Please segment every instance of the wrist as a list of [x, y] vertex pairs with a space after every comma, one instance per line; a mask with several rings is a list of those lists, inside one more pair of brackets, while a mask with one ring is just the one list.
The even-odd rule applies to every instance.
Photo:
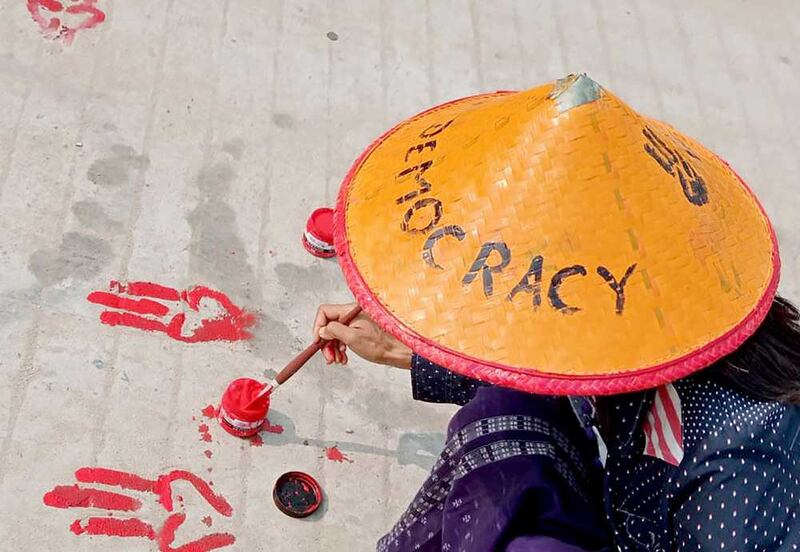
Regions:
[[400, 369], [410, 370], [411, 366], [413, 351], [408, 347], [396, 339], [387, 352], [383, 363]]

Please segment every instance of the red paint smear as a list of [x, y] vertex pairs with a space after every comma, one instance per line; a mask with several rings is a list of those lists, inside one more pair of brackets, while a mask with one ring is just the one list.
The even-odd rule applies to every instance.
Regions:
[[[151, 525], [136, 518], [120, 519], [93, 517], [83, 523], [79, 519], [70, 524], [70, 531], [77, 535], [85, 534], [124, 537], [139, 537], [157, 541], [161, 552], [206, 552], [234, 544], [235, 536], [224, 533], [215, 533], [175, 548], [171, 546], [175, 538], [175, 533], [185, 520], [185, 514], [171, 514], [159, 531], [155, 532]], [[112, 485], [125, 489], [151, 492], [159, 496], [159, 501], [167, 511], [172, 512], [172, 483], [176, 481], [186, 481], [218, 512], [227, 517], [232, 516], [232, 508], [225, 498], [215, 494], [207, 483], [188, 471], [176, 470], [161, 476], [155, 481], [142, 478], [134, 474], [101, 468], [81, 468], [74, 473], [79, 481]], [[138, 509], [142, 504], [137, 500], [126, 496], [99, 490], [86, 490], [75, 486], [58, 486], [44, 496], [44, 503], [57, 508], [78, 507], [93, 507], [115, 509]], [[207, 516], [203, 520], [209, 527], [211, 518]]]
[[262, 425], [262, 430], [270, 433], [277, 434], [282, 434], [284, 430], [283, 426], [279, 425], [272, 425], [269, 420], [265, 420], [263, 427]]
[[250, 442], [251, 446], [255, 447], [259, 447], [263, 446], [263, 439], [259, 433], [257, 433], [250, 438]]
[[86, 533], [90, 535], [101, 535], [121, 537], [142, 537], [154, 540], [156, 535], [151, 525], [136, 518], [126, 519], [113, 519], [93, 517], [86, 520], [85, 525], [81, 525], [81, 521], [77, 520], [70, 526], [70, 530], [77, 535]]
[[185, 520], [185, 515], [181, 514], [172, 514], [166, 521], [158, 536], [159, 549], [163, 552], [205, 552], [230, 545], [235, 542], [235, 536], [224, 533], [216, 533], [211, 535], [207, 535], [195, 541], [186, 544], [177, 548], [172, 548], [171, 545], [174, 540], [177, 529], [182, 525]]
[[70, 531], [74, 533], [75, 535], [79, 535], [85, 532], [85, 531], [81, 525], [80, 520], [75, 520], [70, 526]]
[[131, 299], [111, 293], [95, 291], [91, 293], [87, 296], [87, 300], [95, 304], [99, 304], [108, 307], [121, 309], [140, 314], [159, 316], [164, 316], [169, 313], [169, 308], [161, 303], [148, 299]]
[[[65, 9], [62, 3], [56, 0], [27, 0], [27, 8], [33, 20], [37, 23], [44, 34], [55, 39], [62, 39], [66, 44], [70, 44], [78, 31], [93, 28], [104, 21], [106, 16], [104, 12], [95, 7], [97, 0], [85, 0], [78, 4], [73, 4]], [[76, 25], [68, 26], [62, 22], [60, 17], [50, 17], [50, 14], [60, 13], [61, 11], [70, 14], [83, 14], [87, 16]]]
[[148, 319], [137, 315], [124, 312], [103, 311], [100, 316], [101, 322], [111, 326], [117, 326], [119, 325], [133, 327], [147, 331], [154, 331], [167, 332], [168, 328], [165, 324], [157, 320]]
[[210, 433], [210, 429], [208, 425], [204, 423], [199, 425], [198, 430], [201, 435], [202, 441], [207, 442], [212, 442], [212, 437]]
[[206, 526], [211, 527], [213, 522], [211, 517], [209, 516], [204, 516], [206, 517], [202, 518], [202, 521]]
[[216, 511], [229, 518], [232, 513], [232, 508], [225, 498], [214, 493], [210, 487], [213, 483], [207, 483], [192, 473], [182, 470], [175, 470], [166, 475], [158, 477], [155, 487], [155, 491], [160, 497], [159, 502], [164, 506], [167, 511], [172, 512], [171, 487], [172, 482], [177, 481], [186, 481], [193, 485], [195, 489]]
[[120, 290], [126, 292], [131, 295], [151, 297], [165, 300], [174, 301], [180, 300], [180, 293], [176, 289], [150, 282], [130, 282]]
[[206, 449], [204, 452], [205, 456], [210, 459], [212, 457], [213, 453], [211, 450]]
[[204, 407], [201, 412], [206, 418], [213, 419], [217, 418], [219, 411], [218, 407], [211, 405]]
[[337, 446], [332, 446], [334, 447], [325, 448], [326, 455], [329, 460], [341, 463], [345, 461], [352, 463], [353, 461], [339, 450]]
[[52, 507], [64, 509], [72, 507], [89, 508], [100, 508], [123, 511], [136, 511], [142, 506], [141, 502], [134, 498], [116, 493], [94, 489], [84, 489], [75, 484], [71, 486], [57, 486], [43, 496], [44, 504]]
[[75, 475], [76, 479], [80, 482], [89, 483], [96, 483], [117, 486], [129, 490], [135, 490], [145, 492], [154, 492], [155, 481], [142, 478], [134, 474], [120, 471], [102, 468], [91, 468], [85, 467], [76, 470]]
[[[212, 341], [235, 341], [248, 339], [252, 336], [247, 329], [256, 323], [255, 315], [237, 306], [223, 293], [203, 286], [199, 286], [180, 292], [172, 288], [146, 282], [136, 282], [125, 285], [112, 281], [111, 288], [114, 293], [100, 292], [93, 292], [87, 297], [89, 301], [113, 308], [119, 308], [124, 312], [104, 311], [100, 314], [101, 323], [113, 326], [126, 326], [148, 331], [161, 332], [178, 341], [189, 343]], [[134, 300], [119, 296], [115, 293], [147, 296], [174, 301], [181, 300], [191, 309], [199, 313], [201, 300], [208, 299], [215, 301], [224, 312], [215, 318], [202, 320], [199, 326], [193, 329], [191, 335], [183, 335], [183, 328], [187, 316], [181, 311], [168, 320], [164, 319], [170, 308], [149, 299]], [[143, 317], [140, 313], [159, 317], [157, 318]]]

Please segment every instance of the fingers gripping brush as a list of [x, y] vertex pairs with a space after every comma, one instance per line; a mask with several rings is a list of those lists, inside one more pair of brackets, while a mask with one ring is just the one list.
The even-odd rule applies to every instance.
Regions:
[[[270, 383], [263, 383], [251, 378], [239, 378], [230, 383], [222, 397], [218, 418], [222, 427], [229, 433], [243, 439], [257, 434], [265, 422], [272, 393], [301, 368], [320, 350], [331, 342], [327, 340], [319, 340], [307, 347], [289, 362]], [[345, 314], [338, 322], [348, 326], [361, 311], [360, 307], [356, 306]]]

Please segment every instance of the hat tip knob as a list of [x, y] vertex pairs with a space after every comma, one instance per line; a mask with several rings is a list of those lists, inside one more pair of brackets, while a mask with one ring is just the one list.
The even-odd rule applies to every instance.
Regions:
[[571, 74], [563, 78], [556, 81], [552, 91], [548, 97], [556, 102], [559, 113], [563, 113], [575, 107], [592, 102], [600, 98], [603, 89], [600, 85], [584, 73], [579, 74]]

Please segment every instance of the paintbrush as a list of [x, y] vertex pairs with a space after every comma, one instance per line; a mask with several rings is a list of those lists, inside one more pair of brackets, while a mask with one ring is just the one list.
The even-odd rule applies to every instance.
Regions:
[[[264, 396], [273, 392], [298, 371], [320, 350], [331, 341], [320, 339], [307, 347], [290, 361], [286, 365], [276, 376], [273, 380], [265, 384], [263, 389], [253, 398], [246, 408], [247, 409]], [[344, 325], [349, 325], [362, 310], [360, 306], [357, 305], [337, 321]]]

